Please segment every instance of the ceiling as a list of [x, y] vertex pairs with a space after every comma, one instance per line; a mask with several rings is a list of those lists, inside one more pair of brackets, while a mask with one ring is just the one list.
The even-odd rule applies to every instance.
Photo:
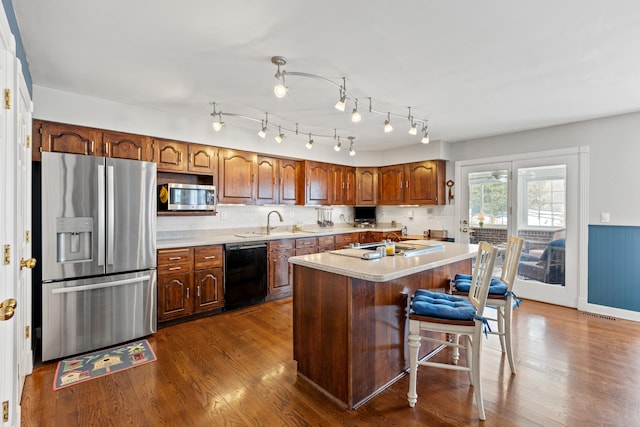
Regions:
[[[294, 131], [297, 123], [299, 135], [285, 130], [286, 143], [305, 143], [310, 132], [316, 142], [333, 144], [333, 136], [353, 136], [359, 150], [377, 150], [419, 144], [420, 136], [408, 135], [408, 106], [416, 120], [428, 120], [431, 140], [459, 141], [630, 112], [640, 111], [640, 2], [583, 0], [511, 2], [495, 0], [394, 1], [208, 0], [171, 1], [143, 0], [114, 0], [99, 2], [71, 0], [12, 0], [34, 85], [102, 98], [162, 111], [210, 120], [213, 100], [228, 126], [259, 130], [261, 119], [269, 112], [270, 139], [277, 133], [277, 126]], [[276, 68], [269, 59], [276, 54], [287, 57], [286, 71], [315, 74], [340, 85], [344, 76], [349, 97], [345, 113], [333, 109], [340, 89], [324, 80], [290, 75], [286, 78], [289, 94], [280, 100], [273, 95]], [[373, 110], [392, 113], [393, 133], [383, 133], [384, 114], [367, 113], [371, 96]], [[357, 96], [363, 120], [353, 125], [349, 116]], [[234, 113], [258, 120], [254, 121], [224, 114]]]

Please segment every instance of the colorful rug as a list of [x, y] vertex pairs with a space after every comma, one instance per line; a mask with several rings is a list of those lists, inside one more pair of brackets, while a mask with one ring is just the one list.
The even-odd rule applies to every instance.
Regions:
[[53, 389], [57, 390], [86, 381], [111, 374], [151, 362], [155, 361], [156, 357], [147, 340], [142, 340], [66, 359], [59, 362], [55, 374]]

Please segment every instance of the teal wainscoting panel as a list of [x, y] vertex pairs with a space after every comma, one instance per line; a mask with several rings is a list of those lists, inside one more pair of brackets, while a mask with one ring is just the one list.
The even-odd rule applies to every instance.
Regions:
[[595, 304], [634, 311], [640, 311], [640, 227], [628, 226], [612, 226], [590, 225], [589, 230], [588, 261], [589, 265], [588, 280], [588, 302]]

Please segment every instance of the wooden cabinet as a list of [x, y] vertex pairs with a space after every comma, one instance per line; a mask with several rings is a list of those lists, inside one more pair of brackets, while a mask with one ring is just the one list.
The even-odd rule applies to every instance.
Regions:
[[296, 246], [295, 255], [297, 256], [310, 254], [317, 253], [318, 249], [317, 245], [318, 243], [317, 238], [313, 237], [308, 237], [302, 238], [295, 239], [295, 248]]
[[359, 243], [359, 233], [355, 232], [353, 233], [339, 234], [335, 235], [335, 245], [336, 249], [340, 249], [351, 244]]
[[248, 204], [255, 203], [255, 195], [254, 186], [257, 170], [257, 154], [243, 151], [228, 149], [220, 149], [218, 166], [219, 170], [219, 175], [218, 194], [220, 203], [235, 203]]
[[328, 251], [336, 249], [335, 248], [335, 239], [333, 235], [329, 235], [331, 236], [320, 236], [317, 238], [318, 242], [318, 251], [319, 253]]
[[193, 266], [193, 248], [179, 248], [181, 249], [158, 250], [158, 321], [164, 321], [186, 316], [192, 314], [194, 310], [193, 299], [193, 276], [192, 272]]
[[292, 205], [296, 203], [296, 187], [297, 175], [299, 172], [298, 162], [294, 160], [275, 158], [257, 155], [257, 167], [255, 197], [255, 204], [281, 204]]
[[373, 243], [380, 242], [382, 241], [384, 237], [383, 238], [384, 233], [382, 232], [367, 231], [365, 232], [361, 232], [359, 236], [359, 242], [362, 243]]
[[146, 161], [153, 161], [153, 149], [151, 140], [148, 136], [130, 134], [108, 131], [102, 131], [102, 144], [105, 157]]
[[224, 253], [222, 245], [205, 246], [196, 247], [194, 251], [194, 313], [203, 312], [223, 308], [224, 302], [223, 259]]
[[330, 182], [332, 191], [331, 192], [331, 204], [336, 205], [355, 205], [356, 201], [356, 169], [348, 166], [332, 165], [331, 168], [331, 177]]
[[292, 268], [288, 261], [288, 258], [295, 255], [295, 241], [292, 239], [285, 239], [281, 240], [268, 241], [268, 266], [267, 270], [268, 278], [268, 287], [269, 293], [268, 298], [279, 297], [284, 295], [290, 293], [292, 288], [291, 277]]
[[329, 205], [331, 202], [331, 165], [326, 163], [311, 161], [303, 161], [303, 172], [299, 174], [298, 183], [298, 189], [300, 193], [298, 196], [299, 204], [312, 205]]
[[421, 205], [440, 205], [445, 204], [445, 183], [446, 165], [444, 161], [436, 160], [389, 166], [379, 168], [379, 204], [384, 205], [410, 204]]
[[87, 127], [59, 123], [34, 120], [33, 129], [33, 133], [35, 136], [34, 147], [37, 147], [37, 156], [34, 156], [34, 160], [40, 160], [40, 155], [39, 151], [48, 152], [56, 152], [77, 154], [99, 156], [103, 156], [103, 146], [100, 140], [100, 131]]
[[356, 170], [356, 206], [375, 206], [378, 202], [378, 168], [373, 167], [369, 168], [359, 167]]
[[153, 139], [154, 153], [154, 158], [157, 164], [157, 170], [167, 172], [186, 172], [188, 168], [188, 143], [182, 142], [158, 139]]
[[159, 139], [153, 139], [154, 154], [154, 158], [157, 164], [158, 171], [187, 173], [211, 175], [215, 175], [217, 170], [218, 162], [218, 148], [206, 145]]
[[189, 316], [200, 313], [209, 312], [224, 307], [223, 250], [222, 244], [189, 248], [158, 250], [158, 321], [160, 322]]

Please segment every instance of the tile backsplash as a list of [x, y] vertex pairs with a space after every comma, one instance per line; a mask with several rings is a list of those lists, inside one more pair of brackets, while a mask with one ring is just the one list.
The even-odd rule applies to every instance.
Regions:
[[[267, 214], [274, 209], [282, 214], [284, 222], [280, 223], [276, 215], [271, 215], [271, 225], [290, 229], [294, 224], [301, 223], [308, 226], [317, 224], [318, 216], [317, 208], [312, 206], [288, 206], [218, 205], [218, 214], [214, 216], [162, 216], [157, 219], [157, 232], [162, 232], [219, 229], [237, 229], [265, 227], [267, 222]], [[406, 225], [409, 234], [416, 235], [422, 235], [424, 231], [431, 229], [441, 229], [448, 230], [451, 237], [455, 228], [454, 205], [443, 206], [421, 206], [417, 207], [381, 206], [376, 207], [376, 215], [378, 223], [390, 223], [394, 220], [399, 226]], [[321, 208], [330, 209], [332, 221], [337, 225], [349, 224], [353, 222], [353, 206], [330, 206]]]

